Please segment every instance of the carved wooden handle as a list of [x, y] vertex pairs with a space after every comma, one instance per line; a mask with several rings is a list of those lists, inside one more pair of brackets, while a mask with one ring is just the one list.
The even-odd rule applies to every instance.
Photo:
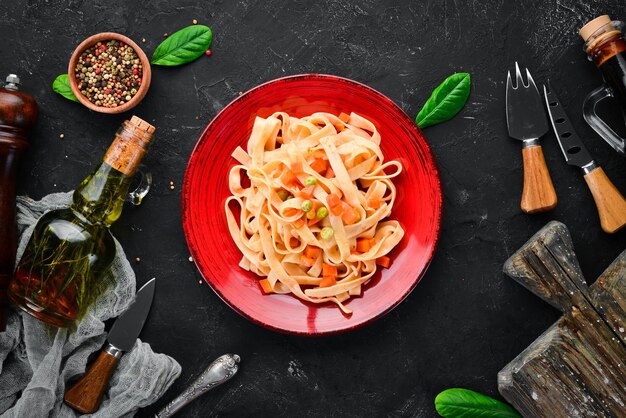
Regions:
[[529, 214], [548, 211], [554, 208], [557, 204], [557, 197], [544, 157], [541, 145], [522, 148], [524, 170], [524, 180], [523, 191], [521, 201], [521, 210]]
[[615, 233], [626, 225], [626, 201], [618, 190], [606, 175], [602, 168], [598, 167], [584, 176], [584, 177], [596, 203], [602, 229], [607, 233]]
[[84, 414], [94, 413], [99, 407], [110, 378], [119, 362], [118, 358], [104, 351], [102, 351], [86, 373], [66, 392], [64, 397], [65, 403], [74, 409]]

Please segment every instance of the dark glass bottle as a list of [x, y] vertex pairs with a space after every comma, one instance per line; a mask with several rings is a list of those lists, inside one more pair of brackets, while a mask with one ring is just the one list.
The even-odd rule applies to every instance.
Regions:
[[596, 112], [596, 105], [601, 101], [608, 98], [613, 98], [618, 107], [620, 105], [626, 124], [626, 42], [623, 31], [624, 23], [617, 21], [613, 21], [606, 14], [589, 22], [579, 31], [585, 42], [585, 51], [590, 59], [603, 74], [604, 84], [589, 94], [585, 100], [583, 111], [584, 118], [597, 133], [619, 153], [626, 156], [626, 147], [625, 138], [620, 137]]
[[[9, 288], [9, 298], [14, 304], [38, 319], [59, 327], [67, 327], [84, 314], [86, 308], [110, 285], [103, 280], [103, 274], [113, 261], [115, 254], [115, 244], [108, 228], [120, 217], [132, 178], [153, 137], [154, 127], [134, 116], [130, 121], [125, 121], [99, 167], [75, 190], [70, 208], [48, 212], [39, 220], [17, 267]], [[139, 194], [139, 199], [148, 191], [145, 187]]]

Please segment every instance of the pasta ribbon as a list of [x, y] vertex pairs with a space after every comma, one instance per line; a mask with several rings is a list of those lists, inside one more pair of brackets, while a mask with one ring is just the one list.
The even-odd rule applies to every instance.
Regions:
[[228, 181], [231, 195], [225, 201], [225, 212], [230, 235], [243, 255], [239, 267], [263, 277], [261, 284], [265, 293], [292, 294], [311, 303], [335, 302], [346, 315], [352, 312], [344, 303], [351, 298], [362, 294], [362, 287], [375, 273], [379, 264], [388, 268], [390, 261], [387, 255], [403, 239], [404, 231], [399, 222], [389, 219], [396, 197], [395, 177], [401, 174], [403, 167], [399, 161], [385, 161], [380, 146], [382, 139], [373, 122], [354, 113], [337, 116], [329, 113], [315, 113], [307, 117], [297, 118], [278, 112], [266, 118], [256, 117], [246, 148], [237, 147], [231, 156], [239, 163], [231, 168]]

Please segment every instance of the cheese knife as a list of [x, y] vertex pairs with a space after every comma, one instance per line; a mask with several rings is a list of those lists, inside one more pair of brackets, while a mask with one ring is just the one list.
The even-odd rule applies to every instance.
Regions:
[[507, 75], [506, 96], [506, 118], [509, 137], [522, 141], [522, 152], [524, 172], [523, 181], [523, 189], [520, 206], [522, 211], [529, 214], [548, 211], [554, 208], [557, 204], [557, 196], [545, 160], [542, 148], [539, 139], [549, 131], [549, 127], [539, 91], [528, 69], [525, 69], [527, 83], [524, 82], [518, 63], [515, 62], [515, 86], [512, 80], [510, 70]]
[[586, 182], [593, 196], [598, 212], [602, 229], [607, 233], [615, 233], [626, 225], [626, 201], [619, 191], [610, 180], [602, 169], [593, 159], [574, 129], [561, 104], [549, 83], [543, 86], [545, 100], [552, 126], [567, 164], [581, 168]]
[[139, 289], [131, 306], [119, 316], [113, 325], [108, 335], [106, 348], [101, 351], [98, 357], [88, 370], [65, 394], [65, 403], [74, 409], [84, 414], [92, 413], [98, 410], [109, 381], [123, 353], [132, 349], [142, 329], [149, 312], [153, 299], [155, 288], [155, 277]]

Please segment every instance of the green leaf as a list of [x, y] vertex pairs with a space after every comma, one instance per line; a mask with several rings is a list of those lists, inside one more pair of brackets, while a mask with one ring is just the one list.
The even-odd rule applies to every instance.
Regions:
[[177, 66], [191, 62], [203, 55], [210, 46], [212, 41], [212, 33], [209, 27], [202, 25], [192, 25], [178, 31], [171, 35], [156, 48], [151, 60], [152, 64], [166, 66]]
[[442, 417], [449, 418], [519, 418], [522, 416], [510, 406], [497, 400], [482, 394], [466, 389], [453, 388], [445, 390], [438, 395], [435, 400], [435, 406], [437, 411]]
[[416, 122], [421, 129], [444, 122], [450, 119], [458, 113], [464, 106], [469, 96], [471, 84], [470, 74], [466, 73], [455, 73], [444, 80], [433, 92], [430, 97], [426, 102], [416, 118]]
[[61, 74], [55, 79], [52, 85], [53, 91], [72, 101], [79, 102], [79, 101], [75, 96], [72, 91], [69, 83], [68, 74]]

